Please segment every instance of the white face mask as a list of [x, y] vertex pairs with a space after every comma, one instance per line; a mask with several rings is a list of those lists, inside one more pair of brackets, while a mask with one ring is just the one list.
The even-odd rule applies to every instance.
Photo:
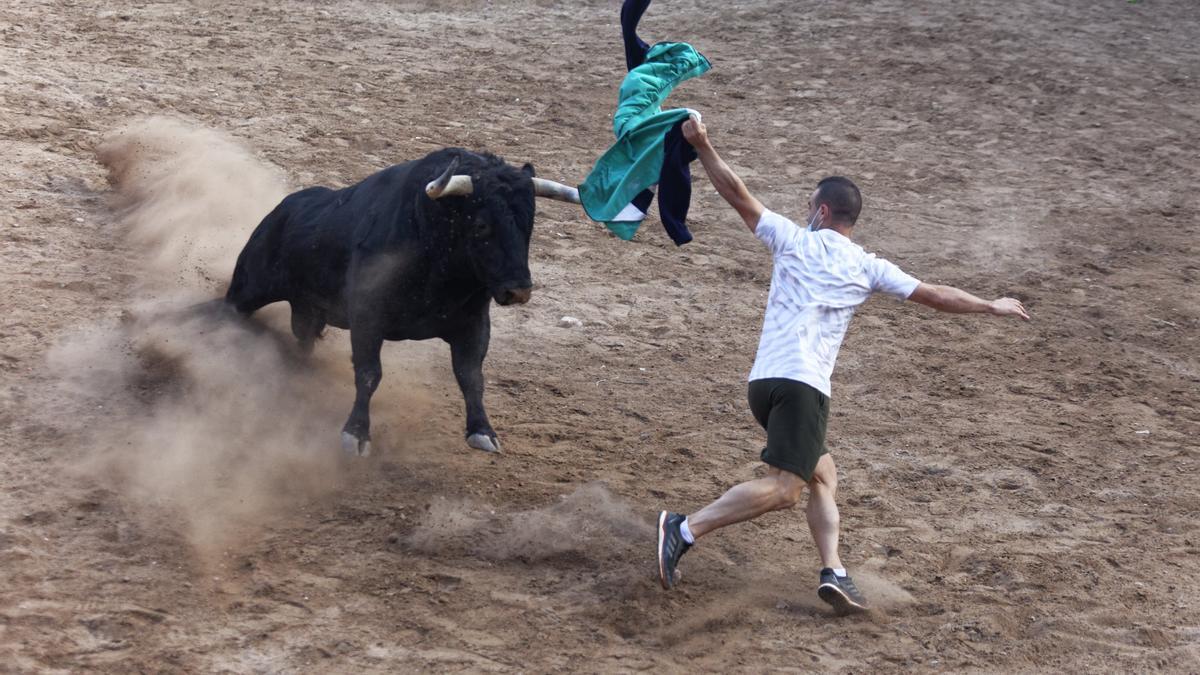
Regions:
[[814, 232], [820, 230], [821, 228], [818, 223], [818, 218], [820, 214], [819, 209], [810, 219], [808, 222], [807, 227], [808, 230]]

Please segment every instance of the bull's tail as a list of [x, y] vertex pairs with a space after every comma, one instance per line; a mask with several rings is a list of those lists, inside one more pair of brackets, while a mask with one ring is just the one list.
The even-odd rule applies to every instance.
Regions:
[[193, 304], [184, 309], [181, 314], [188, 316], [222, 318], [232, 314], [232, 308], [229, 302], [223, 298], [217, 298], [211, 300]]
[[129, 314], [125, 316], [126, 321], [135, 322], [141, 319], [168, 320], [180, 323], [195, 321], [218, 321], [231, 319], [239, 316], [224, 298], [216, 298], [214, 299], [185, 306], [158, 310], [147, 316], [141, 316], [134, 314]]
[[271, 329], [266, 325], [237, 311], [225, 298], [216, 298], [211, 300], [192, 304], [155, 317], [161, 319], [171, 319], [181, 324], [185, 323], [201, 332], [221, 326], [232, 326], [255, 335], [273, 335]]

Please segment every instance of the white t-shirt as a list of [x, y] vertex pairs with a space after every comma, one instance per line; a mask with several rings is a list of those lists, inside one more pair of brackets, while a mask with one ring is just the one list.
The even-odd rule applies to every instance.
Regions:
[[768, 245], [774, 256], [774, 267], [758, 352], [749, 379], [786, 378], [801, 381], [830, 396], [830, 380], [838, 352], [855, 309], [875, 291], [882, 291], [903, 300], [913, 293], [920, 282], [889, 261], [875, 256], [832, 229], [810, 231], [771, 211], [765, 209], [755, 229], [756, 236]]

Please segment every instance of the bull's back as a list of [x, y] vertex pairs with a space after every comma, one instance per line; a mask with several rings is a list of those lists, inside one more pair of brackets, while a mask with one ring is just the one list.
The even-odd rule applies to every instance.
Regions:
[[[313, 187], [288, 195], [262, 220], [253, 232], [238, 257], [226, 299], [240, 311], [251, 312], [267, 304], [313, 294], [313, 285], [307, 278], [307, 268], [315, 262], [320, 269], [335, 266], [346, 246], [342, 241], [337, 228], [331, 225], [337, 220], [330, 217], [335, 210], [340, 192], [322, 187]], [[328, 270], [311, 269], [318, 277], [329, 278]]]
[[289, 195], [258, 225], [239, 256], [226, 299], [240, 311], [247, 313], [276, 301], [300, 302], [324, 309], [334, 309], [341, 302], [355, 245], [371, 248], [388, 248], [413, 235], [405, 221], [405, 204], [413, 198], [409, 177], [415, 161], [389, 167], [351, 186], [338, 190], [321, 187], [308, 188]]

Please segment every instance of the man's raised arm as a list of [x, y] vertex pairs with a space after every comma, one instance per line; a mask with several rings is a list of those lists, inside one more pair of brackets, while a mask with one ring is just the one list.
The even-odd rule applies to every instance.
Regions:
[[705, 125], [694, 115], [681, 126], [684, 137], [694, 147], [705, 170], [716, 190], [737, 212], [751, 232], [755, 231], [764, 210], [763, 205], [750, 194], [742, 181], [720, 157], [710, 143]]
[[1031, 320], [1021, 302], [1013, 298], [1002, 298], [990, 301], [986, 301], [958, 288], [949, 286], [920, 283], [908, 299], [944, 312], [957, 313], [985, 313], [1001, 316], [1018, 316], [1025, 320]]

